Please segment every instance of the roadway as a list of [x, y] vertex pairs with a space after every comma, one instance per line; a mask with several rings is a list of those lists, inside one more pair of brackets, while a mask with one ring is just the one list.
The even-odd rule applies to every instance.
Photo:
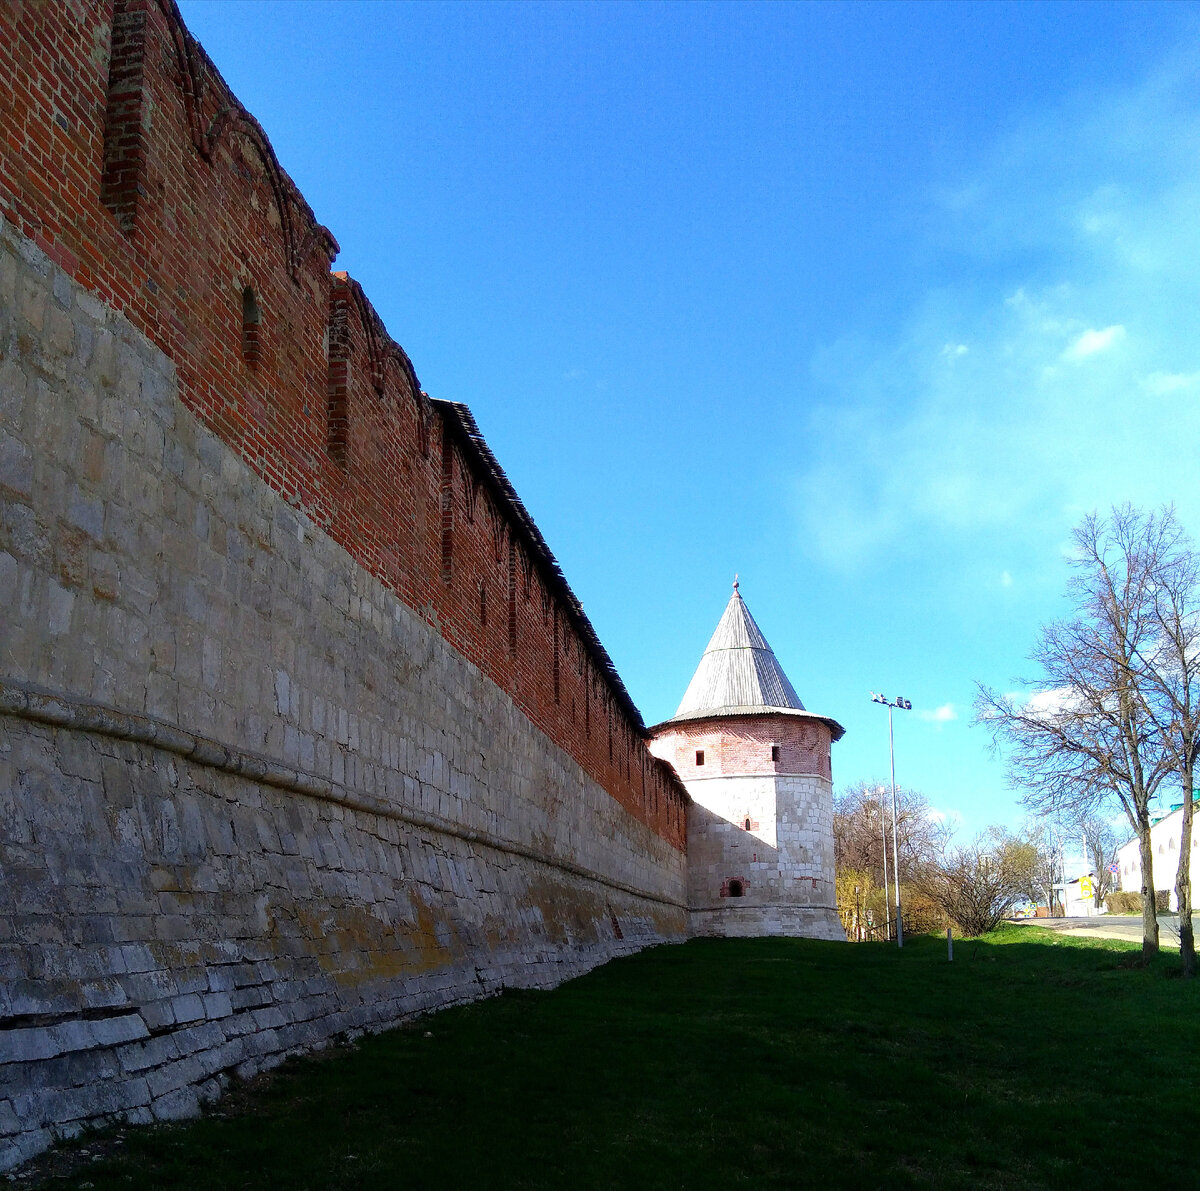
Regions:
[[[1142, 919], [1140, 915], [1100, 915], [1092, 917], [1072, 917], [1036, 918], [1017, 920], [1018, 925], [1036, 926], [1064, 933], [1071, 933], [1083, 936], [1140, 943], [1142, 939]], [[1164, 949], [1175, 949], [1179, 948], [1178, 915], [1160, 913], [1158, 917], [1160, 938], [1160, 946]]]

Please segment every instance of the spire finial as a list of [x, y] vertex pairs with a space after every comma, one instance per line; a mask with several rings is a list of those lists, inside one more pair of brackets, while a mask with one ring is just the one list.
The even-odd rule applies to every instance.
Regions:
[[735, 577], [733, 583], [733, 591], [736, 593], [739, 589], [739, 581], [737, 573], [735, 573]]

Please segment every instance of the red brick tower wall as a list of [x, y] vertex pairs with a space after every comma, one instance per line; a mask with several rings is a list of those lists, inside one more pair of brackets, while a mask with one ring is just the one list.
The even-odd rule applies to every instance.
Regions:
[[[660, 732], [653, 744], [656, 755], [670, 762], [684, 782], [692, 778], [760, 774], [793, 774], [814, 775], [831, 779], [831, 728], [822, 720], [778, 715], [763, 715], [702, 719], [674, 724]], [[697, 753], [703, 753], [703, 763], [697, 761]], [[778, 758], [773, 757], [773, 748], [778, 748]]]

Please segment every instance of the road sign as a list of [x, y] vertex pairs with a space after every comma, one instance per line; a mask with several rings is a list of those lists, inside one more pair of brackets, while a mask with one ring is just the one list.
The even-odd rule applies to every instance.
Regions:
[[1114, 862], [1110, 864], [1109, 869], [1110, 874], [1114, 875], [1118, 875], [1119, 871], [1119, 867], [1118, 863]]

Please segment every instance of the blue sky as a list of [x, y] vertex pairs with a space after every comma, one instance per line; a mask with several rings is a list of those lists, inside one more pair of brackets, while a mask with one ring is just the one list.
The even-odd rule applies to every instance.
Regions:
[[738, 574], [748, 604], [807, 705], [848, 727], [833, 759], [836, 785], [887, 774], [886, 716], [869, 691], [907, 695], [915, 709], [897, 722], [897, 775], [972, 832], [991, 822], [1018, 823], [1023, 813], [970, 710], [975, 680], [1011, 690], [1042, 622], [1062, 613], [1068, 531], [1086, 511], [1118, 502], [1176, 502], [1183, 524], [1200, 533], [1195, 457], [1200, 420], [1200, 10], [1190, 4], [315, 4], [182, 0], [181, 11], [343, 249], [338, 264], [361, 281], [432, 396], [465, 401], [538, 522], [649, 723], [673, 713]]

